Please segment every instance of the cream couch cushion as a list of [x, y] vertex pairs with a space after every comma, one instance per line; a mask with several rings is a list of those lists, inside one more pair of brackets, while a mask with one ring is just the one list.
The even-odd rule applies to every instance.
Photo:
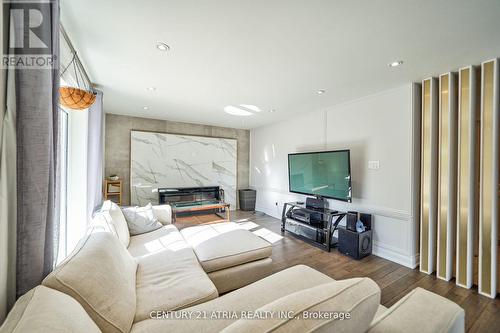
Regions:
[[3, 325], [0, 328], [0, 333], [10, 333], [12, 332], [25, 333], [37, 332], [42, 333], [65, 333], [69, 332], [78, 333], [101, 333], [100, 329], [96, 325], [78, 302], [69, 296], [56, 290], [41, 286], [37, 286], [18, 299]]
[[413, 290], [395, 304], [380, 315], [371, 323], [370, 328], [367, 332], [372, 333], [397, 333], [401, 332], [414, 333], [432, 333], [436, 332], [457, 333], [463, 333], [465, 329], [464, 318], [464, 310], [457, 304], [439, 295], [418, 287]]
[[126, 220], [122, 212], [120, 207], [115, 203], [109, 200], [104, 202], [100, 211], [98, 214], [102, 214], [102, 216], [106, 219], [108, 223], [113, 224], [115, 232], [118, 238], [126, 248], [129, 246], [130, 236], [128, 225]]
[[[207, 302], [181, 310], [177, 313], [205, 313], [209, 316], [216, 311], [221, 311], [225, 310], [238, 312], [243, 311], [251, 311], [256, 310], [278, 299], [299, 291], [334, 281], [333, 279], [307, 266], [299, 265], [287, 269], [274, 274], [240, 289], [234, 291]], [[167, 319], [162, 320], [152, 319], [145, 320], [134, 324], [132, 328], [132, 333], [136, 333], [191, 332], [202, 332], [206, 333], [219, 332], [226, 327], [236, 321], [237, 319], [225, 318], [207, 320]]]
[[228, 222], [201, 226], [191, 227], [181, 230], [181, 234], [192, 247], [205, 271], [208, 273], [262, 259], [270, 257], [272, 252], [272, 245], [268, 242], [248, 231], [239, 227], [236, 223]]
[[272, 273], [272, 258], [267, 258], [239, 265], [209, 273], [208, 276], [215, 285], [219, 293], [225, 293], [242, 287], [258, 280], [264, 278]]
[[168, 252], [175, 252], [184, 249], [191, 249], [191, 253], [194, 254], [191, 248], [184, 239], [178, 229], [173, 225], [165, 225], [163, 227], [148, 233], [134, 236], [131, 237], [129, 246], [127, 250], [133, 257], [138, 259], [144, 257], [150, 256], [154, 254], [167, 251]]
[[163, 226], [159, 221], [153, 212], [153, 208], [150, 202], [146, 206], [142, 207], [137, 206], [124, 208], [122, 212], [127, 222], [129, 230], [130, 236], [142, 234], [156, 230]]
[[162, 204], [164, 205], [154, 205], [152, 206], [154, 215], [155, 215], [159, 222], [165, 225], [170, 224], [171, 224], [172, 220], [172, 211], [171, 206], [167, 204]]
[[151, 311], [156, 310], [175, 310], [202, 303], [217, 297], [218, 293], [214, 285], [203, 270], [190, 247], [184, 240], [175, 226], [167, 225], [153, 232], [131, 237], [129, 251], [137, 259], [138, 263], [136, 291], [137, 295], [137, 306], [135, 318], [135, 322], [148, 319]]
[[107, 232], [111, 233], [116, 237], [118, 238], [118, 235], [116, 229], [108, 212], [104, 212], [100, 211], [102, 212], [96, 212], [93, 217], [90, 224], [89, 230], [92, 230], [92, 232]]
[[77, 300], [103, 332], [119, 332], [124, 333], [129, 331], [132, 324], [136, 308], [136, 297], [135, 288], [137, 264], [118, 239], [111, 234], [106, 232], [91, 233], [81, 241], [73, 253], [50, 274], [43, 280], [42, 284], [65, 293]]
[[[254, 312], [259, 313], [271, 313], [276, 317], [264, 320], [246, 319], [240, 319], [227, 327], [221, 332], [228, 333], [277, 332], [325, 332], [348, 333], [364, 333], [368, 327], [378, 308], [380, 300], [380, 290], [376, 283], [368, 278], [356, 278], [346, 280], [329, 282], [282, 297], [261, 307]], [[285, 313], [292, 312], [285, 316], [278, 316], [279, 313]], [[312, 319], [311, 315], [318, 315], [319, 317]], [[349, 314], [349, 318], [344, 317]]]
[[385, 306], [381, 305], [379, 305], [376, 313], [372, 321], [372, 323], [376, 322], [380, 316], [381, 316], [388, 310]]

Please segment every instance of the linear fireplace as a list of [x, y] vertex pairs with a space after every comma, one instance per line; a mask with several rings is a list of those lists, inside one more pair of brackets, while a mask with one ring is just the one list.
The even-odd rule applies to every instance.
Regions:
[[230, 205], [224, 202], [224, 190], [217, 186], [213, 186], [209, 187], [195, 187], [173, 188], [159, 188], [158, 191], [160, 204], [168, 204], [172, 206], [173, 221], [175, 222], [177, 214], [181, 214], [192, 213], [204, 211], [212, 211], [217, 214], [225, 213], [225, 217], [229, 222], [229, 209]]
[[208, 187], [193, 187], [171, 188], [158, 188], [159, 198], [159, 204], [174, 204], [178, 207], [186, 205], [190, 206], [193, 205], [202, 205], [206, 204], [217, 203], [224, 200], [223, 191], [219, 186], [212, 186]]

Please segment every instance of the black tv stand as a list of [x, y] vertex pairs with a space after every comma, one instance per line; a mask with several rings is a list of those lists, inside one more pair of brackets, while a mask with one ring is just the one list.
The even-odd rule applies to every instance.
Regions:
[[[290, 202], [284, 204], [282, 215], [282, 224], [281, 229], [282, 233], [288, 232], [294, 236], [322, 249], [329, 252], [331, 248], [337, 245], [338, 241], [334, 234], [337, 229], [340, 222], [346, 215], [348, 213], [331, 210], [327, 208], [321, 208], [307, 207], [303, 202]], [[292, 213], [293, 210], [309, 211], [319, 217], [319, 219], [313, 223], [309, 222], [309, 223], [293, 218]]]

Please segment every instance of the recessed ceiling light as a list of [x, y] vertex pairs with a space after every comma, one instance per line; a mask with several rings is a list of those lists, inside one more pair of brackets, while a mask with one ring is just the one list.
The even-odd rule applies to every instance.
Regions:
[[322, 89], [321, 89], [317, 91], [317, 94], [324, 94], [326, 91]]
[[251, 116], [252, 114], [253, 113], [243, 108], [231, 105], [227, 105], [229, 106], [224, 107], [224, 111], [229, 114], [239, 116]]
[[272, 113], [276, 112], [276, 109], [273, 109], [269, 110], [270, 113]]
[[156, 89], [156, 87], [148, 87], [147, 90], [150, 91], [155, 91]]
[[149, 110], [149, 107], [147, 106], [143, 106], [143, 110]]
[[245, 108], [243, 109], [247, 109], [253, 112], [261, 112], [261, 109], [258, 107], [254, 105], [249, 105], [241, 104], [238, 106]]
[[224, 111], [229, 114], [233, 115], [242, 116], [250, 116], [257, 113], [261, 112], [262, 110], [258, 107], [254, 105], [245, 104], [241, 104], [236, 106], [234, 105], [229, 105], [224, 108]]
[[401, 60], [397, 61], [395, 61], [388, 64], [389, 67], [395, 67], [399, 66], [403, 64], [403, 61]]
[[161, 51], [168, 51], [170, 50], [170, 46], [165, 43], [161, 42], [159, 42], [156, 44], [156, 48]]

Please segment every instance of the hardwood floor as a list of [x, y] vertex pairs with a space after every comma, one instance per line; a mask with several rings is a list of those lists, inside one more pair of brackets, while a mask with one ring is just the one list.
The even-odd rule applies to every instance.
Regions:
[[[438, 279], [433, 275], [428, 275], [373, 255], [357, 261], [341, 254], [335, 249], [328, 253], [304, 242], [288, 234], [282, 235], [280, 229], [280, 221], [262, 213], [252, 213], [240, 211], [231, 212], [231, 221], [246, 223], [250, 226], [252, 222], [258, 225], [251, 231], [257, 231], [274, 242], [272, 258], [275, 272], [299, 264], [304, 264], [314, 268], [336, 279], [343, 279], [362, 276], [371, 278], [380, 286], [382, 293], [381, 303], [388, 308], [414, 288], [419, 287], [426, 289], [449, 299], [460, 305], [466, 311], [465, 320], [466, 332], [500, 332], [500, 298], [493, 300], [483, 296], [479, 295], [476, 288], [469, 290], [456, 286], [454, 280], [448, 282]], [[179, 228], [195, 225], [222, 221], [217, 215], [197, 215], [188, 217], [178, 217], [176, 224]]]

